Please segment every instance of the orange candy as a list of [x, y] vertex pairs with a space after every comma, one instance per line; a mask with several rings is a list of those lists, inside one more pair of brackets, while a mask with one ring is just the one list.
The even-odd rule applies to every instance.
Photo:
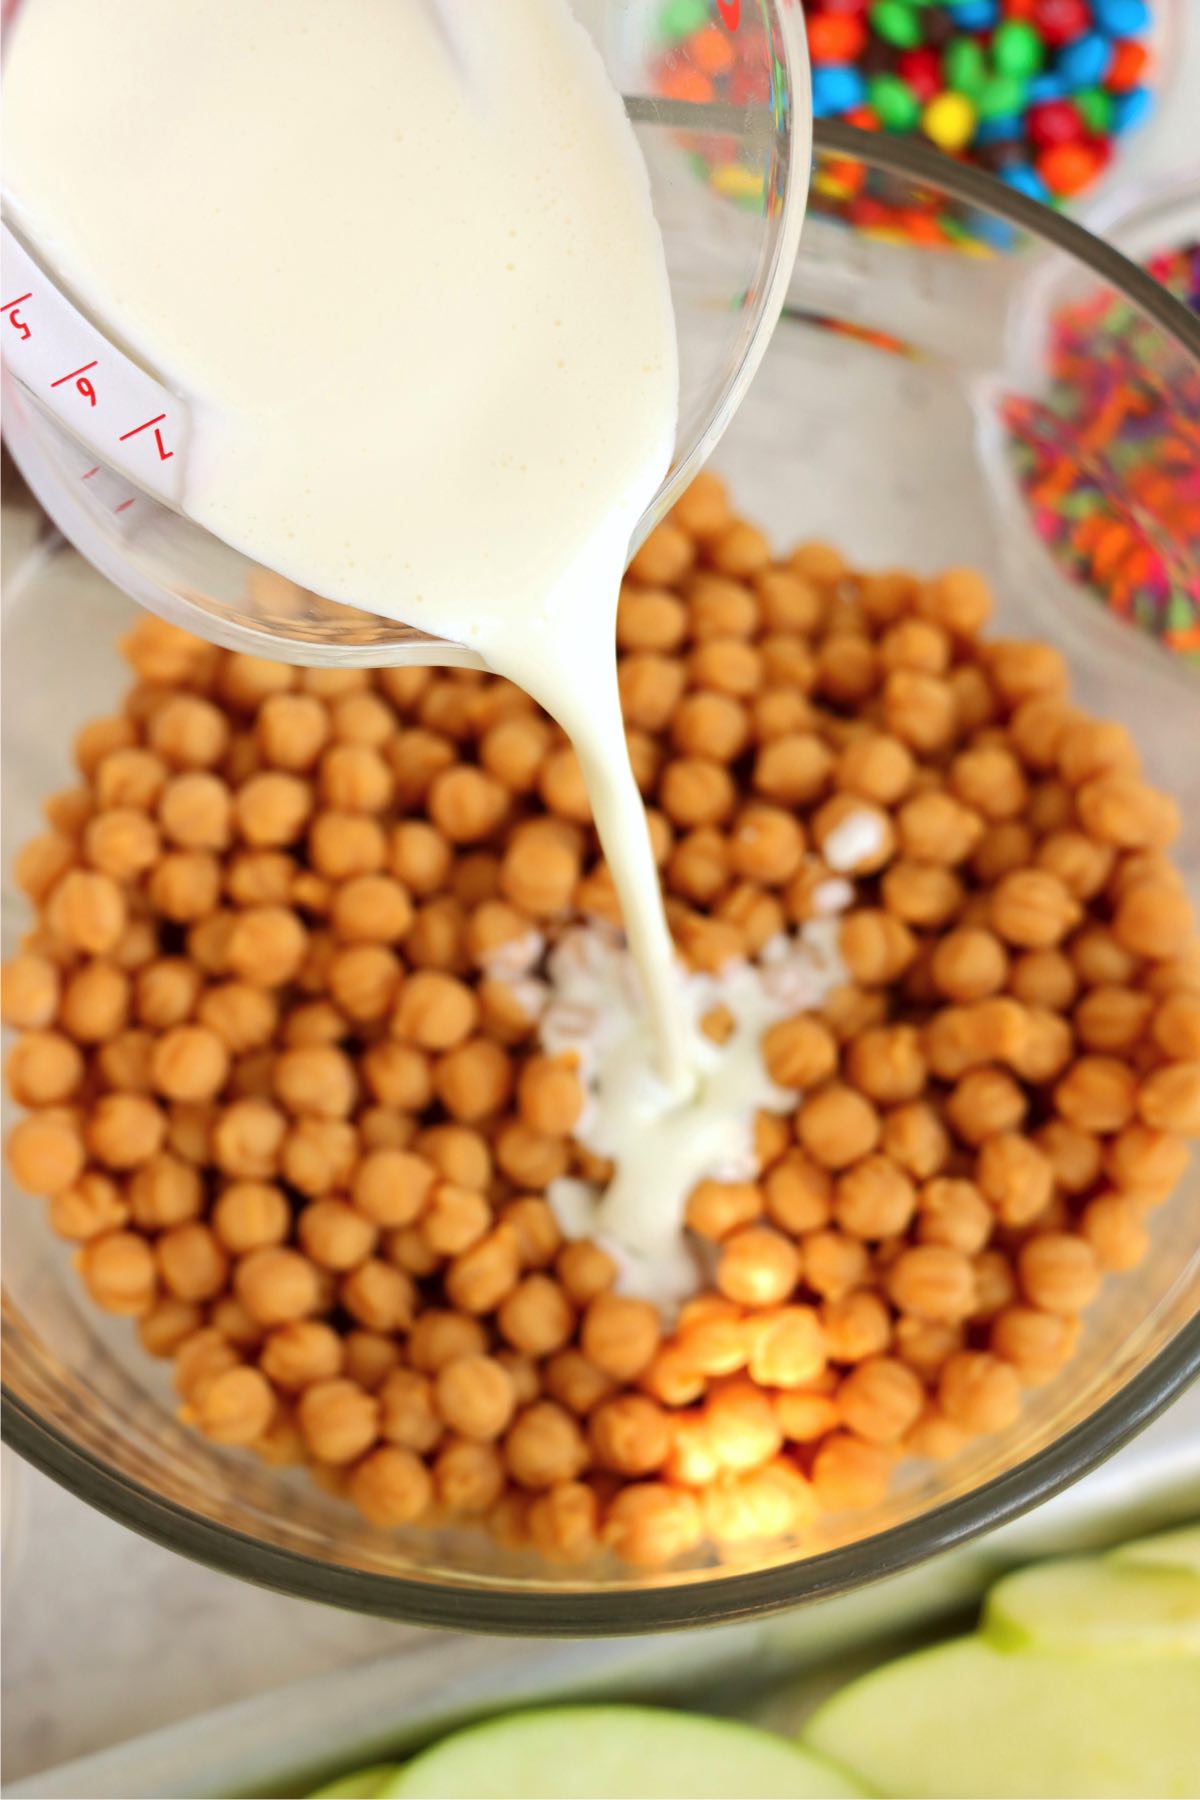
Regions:
[[735, 63], [735, 52], [729, 34], [713, 25], [699, 31], [689, 40], [688, 51], [694, 66], [709, 75], [720, 75], [726, 73]]
[[1053, 195], [1067, 197], [1080, 193], [1093, 180], [1100, 161], [1095, 150], [1084, 143], [1069, 142], [1054, 145], [1041, 152], [1037, 159], [1037, 169]]
[[862, 19], [852, 14], [825, 13], [811, 15], [807, 22], [809, 49], [814, 64], [855, 62], [865, 45], [867, 33]]

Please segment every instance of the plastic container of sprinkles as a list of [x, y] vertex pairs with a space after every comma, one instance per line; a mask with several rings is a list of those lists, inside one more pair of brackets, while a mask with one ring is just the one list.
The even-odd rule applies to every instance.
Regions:
[[[1120, 169], [1124, 143], [1152, 122], [1161, 93], [1176, 62], [1183, 10], [1175, 0], [797, 0], [805, 10], [812, 67], [814, 117], [901, 136], [915, 136], [950, 156], [984, 168], [1024, 194], [1059, 209], [1089, 199]], [[941, 203], [938, 193], [907, 193], [900, 204], [888, 185], [850, 160], [825, 166], [814, 184], [809, 208], [840, 219], [868, 237], [983, 254], [1011, 248], [1012, 237]], [[746, 65], [722, 23], [716, 0], [646, 0], [655, 15], [660, 48], [648, 72], [651, 90], [664, 99], [746, 106], [765, 102], [759, 69]], [[689, 141], [697, 178], [728, 202], [757, 211], [765, 203], [760, 181], [716, 136]], [[744, 20], [736, 43], [744, 53], [752, 42]], [[755, 14], [754, 0], [739, 0], [739, 12]]]
[[[991, 394], [983, 418], [983, 448], [1009, 529], [1030, 532], [1072, 591], [1064, 603], [1086, 607], [1088, 628], [1120, 631], [1127, 645], [1131, 629], [1200, 682], [1200, 376], [1193, 367], [1159, 367], [1131, 310], [1111, 288], [1057, 282], [1048, 272], [1033, 277], [1013, 319], [1016, 364], [1022, 371], [1021, 394]], [[1200, 316], [1200, 168], [1183, 179], [1112, 198], [1094, 220], [1113, 243]]]

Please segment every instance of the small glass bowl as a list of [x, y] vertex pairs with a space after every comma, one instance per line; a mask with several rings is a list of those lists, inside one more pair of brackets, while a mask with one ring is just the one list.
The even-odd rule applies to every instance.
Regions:
[[[621, 1635], [763, 1615], [858, 1587], [936, 1554], [1044, 1500], [1113, 1451], [1181, 1392], [1200, 1366], [1200, 1186], [1195, 1171], [1153, 1216], [1152, 1250], [1136, 1272], [1106, 1280], [1072, 1364], [1049, 1386], [1030, 1392], [1018, 1423], [943, 1464], [903, 1464], [886, 1501], [863, 1513], [830, 1518], [804, 1546], [644, 1574], [621, 1568], [555, 1569], [467, 1532], [377, 1532], [306, 1479], [212, 1447], [176, 1422], [165, 1371], [139, 1354], [128, 1326], [94, 1312], [35, 1200], [8, 1193], [3, 1323], [7, 1436], [22, 1454], [102, 1510], [168, 1546], [250, 1580], [332, 1604], [449, 1629], [548, 1635]], [[1150, 778], [1177, 796], [1186, 825], [1176, 853], [1194, 894], [1200, 884], [1200, 687], [1181, 665], [1100, 614], [1047, 561], [1019, 512], [998, 491], [983, 439], [998, 397], [1038, 391], [1039, 365], [1018, 354], [1029, 283], [1056, 269], [1076, 283], [1116, 286], [1146, 320], [1144, 380], [1169, 387], [1188, 363], [1200, 363], [1200, 325], [1137, 269], [1073, 223], [917, 146], [823, 125], [817, 139], [824, 158], [860, 158], [898, 184], [940, 189], [947, 207], [989, 219], [1022, 240], [1026, 255], [977, 260], [877, 242], [815, 217], [805, 233], [783, 320], [762, 369], [716, 459], [741, 507], [783, 546], [809, 536], [833, 540], [861, 567], [977, 566], [991, 578], [999, 600], [998, 630], [1041, 637], [1065, 650], [1081, 704], [1126, 723], [1138, 738]], [[112, 704], [120, 678], [112, 642], [131, 609], [66, 550], [43, 543], [7, 588], [7, 827], [15, 844], [34, 826], [39, 798], [64, 778], [71, 728]], [[19, 931], [24, 909], [6, 895], [6, 924]]]

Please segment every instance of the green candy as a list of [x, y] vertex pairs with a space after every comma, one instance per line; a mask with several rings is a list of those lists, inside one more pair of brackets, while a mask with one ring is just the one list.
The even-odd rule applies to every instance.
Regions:
[[1090, 88], [1075, 93], [1072, 97], [1076, 108], [1090, 131], [1097, 136], [1106, 136], [1110, 133], [1113, 110], [1112, 95], [1099, 88]]
[[994, 117], [1010, 117], [1021, 114], [1024, 110], [1026, 82], [1014, 74], [996, 74], [987, 80], [974, 99], [979, 117], [984, 120]]
[[963, 37], [952, 41], [945, 50], [942, 61], [943, 76], [949, 88], [974, 99], [978, 97], [985, 87], [988, 79], [986, 60], [981, 44], [972, 39]]
[[877, 35], [886, 42], [900, 49], [916, 48], [921, 42], [923, 33], [916, 11], [906, 0], [878, 0], [869, 8], [869, 20]]
[[1028, 78], [1040, 70], [1045, 60], [1045, 44], [1037, 30], [1024, 20], [1005, 20], [995, 31], [992, 41], [992, 55], [996, 70], [1002, 74]]
[[658, 17], [658, 27], [661, 38], [668, 41], [676, 41], [686, 38], [706, 24], [709, 16], [708, 0], [665, 0]]
[[1189, 628], [1194, 622], [1194, 613], [1192, 603], [1185, 594], [1181, 594], [1178, 590], [1173, 590], [1171, 597], [1168, 599], [1165, 624], [1168, 630], [1183, 630]]
[[870, 79], [867, 85], [868, 100], [885, 131], [906, 132], [915, 128], [920, 118], [920, 102], [910, 87], [898, 75], [882, 73]]

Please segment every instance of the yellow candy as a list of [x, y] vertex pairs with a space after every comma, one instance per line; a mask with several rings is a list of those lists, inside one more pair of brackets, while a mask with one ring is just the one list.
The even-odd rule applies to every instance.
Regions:
[[759, 198], [763, 191], [763, 179], [761, 171], [756, 171], [739, 164], [729, 164], [713, 170], [710, 178], [713, 189], [729, 198]]
[[953, 152], [964, 148], [970, 141], [975, 127], [976, 115], [974, 107], [967, 96], [954, 92], [944, 92], [929, 101], [922, 112], [921, 121], [923, 131], [936, 146], [944, 151]]

